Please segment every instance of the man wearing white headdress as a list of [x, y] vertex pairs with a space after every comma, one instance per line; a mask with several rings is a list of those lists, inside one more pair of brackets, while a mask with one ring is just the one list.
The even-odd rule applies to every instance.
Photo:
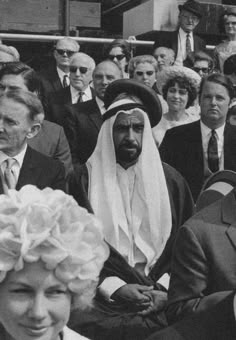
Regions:
[[108, 86], [105, 96], [105, 104], [108, 108], [104, 116], [104, 122], [101, 128], [95, 150], [86, 165], [87, 174], [84, 168], [80, 177], [81, 187], [88, 191], [88, 197], [95, 215], [101, 219], [104, 227], [105, 240], [111, 245], [111, 255], [103, 270], [97, 296], [97, 303], [94, 309], [78, 320], [74, 315], [71, 328], [84, 330], [86, 335], [95, 339], [108, 339], [111, 335], [113, 339], [143, 339], [152, 332], [165, 326], [166, 322], [163, 311], [166, 301], [166, 291], [162, 285], [165, 273], [169, 271], [172, 243], [177, 229], [192, 212], [192, 199], [187, 186], [182, 177], [173, 169], [161, 163], [158, 151], [152, 136], [151, 125], [157, 124], [161, 117], [160, 103], [154, 91], [143, 84], [138, 83], [133, 80], [122, 79], [114, 82]]

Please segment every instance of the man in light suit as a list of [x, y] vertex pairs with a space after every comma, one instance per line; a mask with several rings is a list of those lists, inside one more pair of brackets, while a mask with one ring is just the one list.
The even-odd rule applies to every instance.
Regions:
[[103, 100], [107, 86], [114, 80], [122, 78], [122, 71], [116, 63], [110, 60], [105, 60], [97, 65], [93, 73], [93, 81], [95, 93], [95, 97], [88, 101], [71, 105], [67, 105], [65, 111], [66, 117], [65, 130], [70, 146], [74, 166], [76, 165], [85, 163], [93, 151], [96, 145], [97, 139], [102, 123], [102, 116], [105, 112], [105, 108]]
[[65, 190], [65, 172], [62, 164], [58, 161], [44, 155], [34, 150], [27, 145], [27, 141], [35, 136], [38, 132], [40, 128], [40, 122], [43, 111], [42, 105], [36, 95], [28, 91], [18, 90], [11, 90], [1, 93], [0, 98], [0, 176], [1, 180], [0, 193], [7, 193], [8, 189], [14, 188], [18, 189], [27, 184], [32, 184], [41, 189], [48, 187], [55, 189]]
[[[206, 46], [205, 42], [203, 40], [193, 33], [195, 29], [199, 23], [203, 15], [200, 3], [194, 0], [187, 0], [183, 5], [179, 5], [179, 26], [178, 30], [174, 31], [165, 32], [161, 31], [157, 33], [154, 46], [154, 50], [158, 47], [167, 47], [173, 49], [175, 53], [175, 65], [183, 65], [188, 66], [188, 53], [199, 50], [204, 50]], [[187, 39], [190, 39], [188, 44]]]
[[90, 100], [94, 97], [94, 89], [89, 85], [92, 81], [92, 74], [95, 67], [95, 62], [90, 56], [86, 54], [81, 52], [77, 52], [71, 57], [70, 62], [70, 86], [61, 89], [54, 93], [50, 98], [48, 108], [49, 120], [64, 126], [66, 117], [65, 112], [65, 105], [71, 104], [75, 104], [78, 102], [84, 102]]
[[[234, 93], [233, 87], [231, 81], [223, 75], [217, 74], [212, 74], [207, 77], [203, 78], [201, 83], [199, 96], [200, 100], [201, 116], [201, 120], [168, 130], [159, 149], [162, 160], [177, 169], [187, 181], [192, 192], [194, 200], [196, 200], [204, 182], [213, 172], [224, 169], [236, 171], [236, 128], [226, 123], [226, 118], [230, 103]], [[179, 101], [178, 96], [175, 101]]]

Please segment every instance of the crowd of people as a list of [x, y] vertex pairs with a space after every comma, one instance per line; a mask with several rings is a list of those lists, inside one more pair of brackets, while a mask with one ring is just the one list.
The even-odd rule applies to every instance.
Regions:
[[157, 33], [152, 55], [132, 55], [129, 44], [124, 39], [115, 39], [106, 50], [103, 60], [96, 64], [92, 56], [80, 51], [80, 45], [72, 37], [65, 37], [56, 41], [53, 54], [54, 64], [37, 72], [20, 60], [20, 55], [14, 47], [0, 44], [0, 299], [0, 339], [9, 340], [109, 340], [233, 340], [236, 336], [236, 93], [236, 7], [227, 8], [221, 19], [227, 39], [212, 51], [207, 51], [205, 42], [193, 32], [204, 15], [200, 3], [194, 0], [188, 0], [179, 6], [179, 24], [176, 31]]

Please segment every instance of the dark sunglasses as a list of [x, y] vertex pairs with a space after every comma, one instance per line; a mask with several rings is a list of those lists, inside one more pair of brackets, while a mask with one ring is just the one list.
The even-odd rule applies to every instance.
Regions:
[[125, 54], [120, 54], [116, 55], [108, 55], [108, 57], [110, 60], [114, 60], [115, 58], [119, 61], [121, 61], [125, 56]]
[[149, 76], [152, 76], [154, 73], [154, 71], [145, 71], [147, 72], [140, 71], [136, 71], [135, 74], [139, 76], [143, 76], [145, 74]]
[[78, 68], [81, 74], [86, 74], [88, 70], [88, 68], [86, 67], [82, 67], [70, 66], [70, 68], [69, 68], [71, 73], [76, 73], [77, 71]]
[[204, 68], [194, 67], [193, 70], [198, 73], [201, 71], [204, 73], [208, 73], [209, 72], [209, 68]]
[[62, 56], [65, 54], [69, 57], [70, 57], [76, 52], [74, 51], [60, 49], [56, 49], [57, 53]]

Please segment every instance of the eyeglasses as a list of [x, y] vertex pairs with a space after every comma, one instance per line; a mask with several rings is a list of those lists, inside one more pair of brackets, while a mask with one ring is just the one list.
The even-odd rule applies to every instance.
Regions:
[[71, 57], [75, 52], [76, 51], [66, 50], [60, 49], [56, 49], [57, 53], [62, 56], [65, 54], [69, 57]]
[[174, 87], [170, 87], [168, 90], [169, 93], [173, 94], [178, 93], [183, 96], [184, 94], [185, 96], [188, 92], [187, 89], [178, 89]]
[[152, 76], [154, 73], [154, 71], [145, 71], [147, 72], [141, 71], [136, 71], [135, 74], [139, 76], [143, 76], [145, 74], [149, 76]]
[[125, 56], [125, 54], [120, 54], [116, 55], [108, 55], [108, 57], [110, 60], [114, 60], [115, 58], [119, 61], [121, 61]]
[[194, 67], [193, 70], [198, 73], [201, 71], [206, 74], [207, 73], [209, 72], [209, 68], [206, 68]]
[[76, 73], [79, 68], [80, 73], [82, 74], [86, 74], [89, 68], [85, 67], [81, 67], [71, 66], [69, 68], [71, 73]]
[[236, 26], [236, 21], [234, 22], [225, 22], [225, 26], [231, 26], [229, 25]]
[[197, 16], [194, 16], [182, 14], [181, 17], [182, 17], [187, 20], [191, 20], [195, 22], [200, 20], [199, 19]]

